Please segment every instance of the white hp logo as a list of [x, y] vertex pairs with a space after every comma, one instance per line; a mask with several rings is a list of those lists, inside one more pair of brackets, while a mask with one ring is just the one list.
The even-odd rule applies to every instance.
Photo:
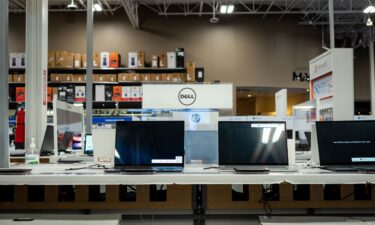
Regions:
[[180, 103], [186, 106], [189, 106], [193, 104], [196, 100], [196, 94], [194, 90], [190, 88], [184, 88], [179, 92], [178, 97], [178, 99]]

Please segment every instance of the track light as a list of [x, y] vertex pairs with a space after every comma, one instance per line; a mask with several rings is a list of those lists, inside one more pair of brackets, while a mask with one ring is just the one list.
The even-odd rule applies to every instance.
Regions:
[[363, 12], [364, 13], [366, 14], [375, 13], [375, 7], [372, 5], [370, 5], [364, 9]]
[[72, 2], [66, 7], [69, 9], [77, 9], [78, 8], [74, 1], [75, 0], [70, 1]]
[[373, 22], [371, 18], [370, 17], [367, 19], [366, 26], [373, 26]]
[[220, 9], [220, 11], [223, 15], [224, 14], [227, 12], [227, 5], [222, 5]]
[[234, 5], [221, 5], [220, 9], [220, 13], [225, 14], [229, 14], [233, 13], [234, 9]]
[[229, 5], [227, 9], [227, 13], [229, 14], [233, 13], [234, 9], [234, 5]]

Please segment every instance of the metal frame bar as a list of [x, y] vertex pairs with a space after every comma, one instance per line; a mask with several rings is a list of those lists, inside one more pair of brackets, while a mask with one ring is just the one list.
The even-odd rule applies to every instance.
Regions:
[[9, 58], [8, 53], [8, 32], [9, 34], [8, 25], [8, 17], [9, 1], [0, 1], [0, 128], [0, 167], [5, 168], [9, 167], [9, 123], [8, 94], [8, 62]]
[[93, 0], [87, 0], [87, 12], [86, 33], [87, 53], [87, 57], [86, 80], [86, 119], [85, 123], [86, 129], [85, 128], [86, 134], [92, 134], [92, 107], [93, 95], [92, 97], [93, 89], [93, 29], [94, 17], [92, 7], [93, 9]]
[[374, 46], [374, 42], [372, 39], [369, 44], [369, 51], [370, 69], [370, 84], [371, 102], [371, 111], [372, 115], [374, 115], [375, 109], [375, 65]]

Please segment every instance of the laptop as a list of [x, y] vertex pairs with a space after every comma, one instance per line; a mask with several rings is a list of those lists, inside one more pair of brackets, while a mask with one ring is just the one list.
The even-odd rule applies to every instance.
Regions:
[[43, 142], [41, 147], [40, 156], [49, 156], [54, 154], [54, 127], [51, 125], [47, 125], [47, 126], [44, 137]]
[[63, 135], [63, 137], [62, 141], [58, 143], [58, 151], [61, 152], [68, 151], [66, 150], [70, 147], [69, 146], [73, 139], [74, 133], [69, 131], [65, 131]]
[[371, 171], [375, 171], [375, 121], [325, 121], [323, 122], [316, 122], [317, 137], [320, 165], [331, 171], [342, 172]]
[[296, 170], [288, 166], [288, 157], [287, 140], [286, 123], [284, 122], [240, 121], [220, 121], [218, 129], [219, 143], [219, 165], [221, 169], [233, 168], [236, 172], [255, 173], [262, 173], [270, 171], [273, 172], [295, 172]]
[[184, 121], [125, 121], [116, 123], [115, 160], [115, 169], [120, 169], [126, 172], [181, 172], [184, 167]]

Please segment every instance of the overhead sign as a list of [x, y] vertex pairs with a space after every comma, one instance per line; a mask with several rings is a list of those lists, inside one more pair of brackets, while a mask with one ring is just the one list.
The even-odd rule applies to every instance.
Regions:
[[142, 108], [145, 109], [233, 109], [233, 84], [143, 84], [143, 97]]

